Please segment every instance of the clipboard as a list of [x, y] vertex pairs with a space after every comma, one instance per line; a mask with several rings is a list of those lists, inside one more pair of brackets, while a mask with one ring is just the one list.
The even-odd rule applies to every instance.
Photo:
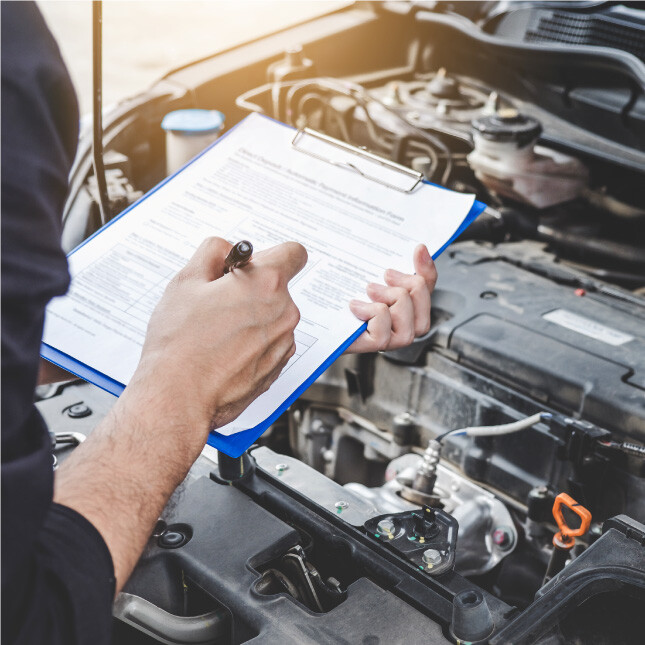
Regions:
[[[374, 181], [394, 190], [405, 193], [415, 192], [422, 183], [430, 184], [422, 174], [383, 158], [368, 151], [351, 145], [310, 129], [296, 130], [291, 144], [294, 149], [322, 161], [354, 172], [361, 180]], [[227, 436], [214, 431], [209, 434], [207, 444], [233, 457], [238, 457], [250, 447], [313, 383], [368, 327], [365, 322], [361, 327], [337, 348], [309, 378], [298, 387], [279, 408], [263, 421], [253, 428]], [[41, 357], [116, 396], [120, 395], [126, 387], [122, 384], [50, 345], [41, 343]], [[87, 239], [68, 255], [71, 255], [154, 193], [233, 132], [239, 124], [232, 128], [176, 172], [165, 179]], [[450, 240], [432, 257], [435, 258], [481, 214], [487, 205], [475, 200], [470, 211]], [[341, 157], [349, 154], [357, 159], [350, 162], [333, 156], [335, 150], [341, 150]], [[286, 127], [296, 129], [263, 115], [259, 115]], [[307, 147], [307, 140], [315, 142], [315, 148]], [[389, 181], [387, 173], [393, 173]]]
[[[297, 150], [312, 157], [338, 167], [345, 168], [359, 174], [364, 178], [396, 191], [404, 193], [413, 193], [423, 181], [424, 177], [422, 173], [413, 170], [402, 165], [369, 152], [366, 148], [351, 145], [309, 128], [304, 128], [297, 131], [292, 141], [292, 147]], [[381, 169], [385, 169], [410, 180], [410, 185], [400, 185], [373, 174], [353, 162], [334, 160], [333, 157], [328, 157], [303, 147], [303, 142], [308, 136], [333, 147], [348, 152], [366, 162], [374, 164]]]

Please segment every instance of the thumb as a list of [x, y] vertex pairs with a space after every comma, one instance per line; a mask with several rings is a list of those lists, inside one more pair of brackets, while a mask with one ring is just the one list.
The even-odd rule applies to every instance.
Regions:
[[437, 280], [437, 273], [435, 265], [426, 246], [421, 244], [415, 248], [413, 256], [415, 270], [416, 274], [422, 276], [429, 288], [430, 292], [433, 290]]

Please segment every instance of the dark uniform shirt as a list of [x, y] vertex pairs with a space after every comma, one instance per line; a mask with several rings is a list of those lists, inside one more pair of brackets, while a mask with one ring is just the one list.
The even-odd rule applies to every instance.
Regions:
[[57, 46], [35, 4], [22, 2], [2, 2], [1, 45], [2, 90], [1, 131], [2, 192], [1, 202], [2, 390], [2, 643], [87, 644], [109, 643], [114, 580], [111, 556], [103, 540], [93, 525], [75, 511], [54, 503], [51, 443], [44, 422], [33, 403], [38, 367], [45, 306], [52, 297], [65, 293], [69, 283], [66, 259], [60, 245], [61, 215], [67, 190], [67, 180], [75, 152], [78, 135], [78, 110], [74, 91]]

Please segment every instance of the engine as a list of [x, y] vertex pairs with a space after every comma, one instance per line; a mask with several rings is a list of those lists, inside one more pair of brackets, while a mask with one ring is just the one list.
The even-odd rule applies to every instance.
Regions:
[[[645, 585], [645, 205], [642, 186], [645, 170], [645, 74], [642, 53], [616, 48], [588, 51], [567, 40], [566, 21], [584, 18], [563, 8], [526, 7], [486, 16], [438, 3], [438, 8], [353, 7], [289, 31], [300, 45], [279, 53], [270, 37], [262, 54], [244, 45], [234, 66], [230, 51], [171, 74], [153, 92], [115, 110], [106, 131], [112, 201], [117, 212], [163, 177], [163, 140], [158, 125], [164, 112], [183, 106], [214, 106], [237, 119], [250, 111], [261, 112], [299, 128], [308, 127], [423, 173], [428, 181], [477, 195], [489, 208], [437, 261], [439, 280], [432, 298], [432, 329], [404, 350], [341, 358], [283, 415], [239, 464], [207, 448], [168, 506], [133, 577], [115, 605], [116, 628], [124, 639], [143, 633], [163, 642], [425, 643], [458, 642], [523, 643], [634, 642], [642, 632]], [[110, 397], [87, 385], [76, 383], [40, 392], [40, 408], [54, 432], [61, 433], [62, 459], [74, 433], [87, 434], [110, 406]], [[65, 240], [70, 248], [98, 226], [95, 191], [87, 156], [80, 155], [66, 215]], [[618, 30], [616, 16], [609, 10], [585, 15]]]

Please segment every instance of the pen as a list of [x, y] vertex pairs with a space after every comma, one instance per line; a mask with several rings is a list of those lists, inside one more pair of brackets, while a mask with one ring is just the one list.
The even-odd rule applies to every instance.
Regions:
[[234, 245], [225, 260], [224, 274], [226, 274], [234, 268], [240, 268], [247, 264], [250, 260], [253, 252], [253, 245], [248, 240], [243, 240]]

